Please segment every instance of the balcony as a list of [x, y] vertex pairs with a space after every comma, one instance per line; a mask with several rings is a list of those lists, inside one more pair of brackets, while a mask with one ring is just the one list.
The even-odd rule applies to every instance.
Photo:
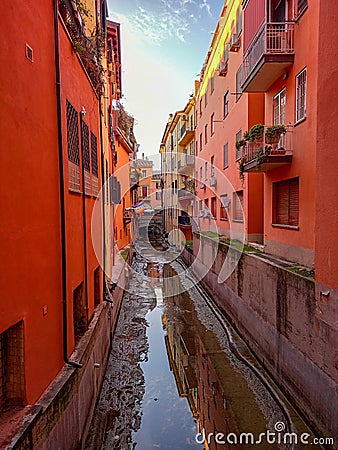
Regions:
[[279, 23], [264, 23], [258, 31], [243, 58], [242, 88], [243, 92], [265, 92], [286, 70], [294, 61], [294, 23], [285, 22]]
[[126, 225], [132, 221], [133, 215], [133, 211], [129, 209], [125, 209], [123, 213], [123, 221], [124, 225]]
[[178, 142], [179, 145], [184, 147], [190, 143], [193, 140], [194, 136], [194, 131], [190, 129], [184, 124], [181, 129], [181, 136], [179, 141]]
[[190, 173], [193, 171], [194, 167], [194, 156], [192, 155], [183, 154], [183, 159], [178, 161], [178, 172], [181, 174], [185, 174]]
[[104, 70], [100, 61], [100, 47], [98, 43], [99, 39], [102, 39], [99, 34], [88, 37], [86, 36], [84, 24], [80, 13], [74, 9], [73, 3], [69, 0], [59, 0], [59, 12], [63, 22], [72, 41], [73, 47], [79, 57], [94, 88], [97, 94], [101, 94], [103, 91], [104, 82], [103, 77]]
[[267, 172], [276, 168], [287, 165], [292, 163], [292, 131], [288, 131], [283, 135], [281, 136], [278, 143], [268, 144], [266, 143], [267, 139], [264, 139], [260, 142], [247, 142], [245, 146], [241, 147], [241, 163], [243, 167], [243, 172]]
[[210, 187], [216, 187], [217, 183], [217, 178], [215, 176], [211, 176], [209, 181]]
[[190, 201], [194, 199], [194, 194], [190, 191], [186, 189], [179, 189], [178, 192], [178, 197], [179, 201]]

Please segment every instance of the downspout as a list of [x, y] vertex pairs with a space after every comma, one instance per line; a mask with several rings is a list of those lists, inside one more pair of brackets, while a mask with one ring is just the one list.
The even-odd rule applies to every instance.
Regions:
[[83, 124], [85, 123], [83, 119], [84, 112], [81, 112], [81, 122], [80, 120], [81, 126], [81, 155], [82, 163], [81, 167], [82, 183], [82, 205], [83, 227], [83, 237], [84, 259], [84, 271], [85, 293], [85, 298], [86, 320], [86, 327], [88, 327], [89, 319], [88, 291], [88, 266], [87, 243], [87, 231], [86, 208], [86, 203], [85, 180], [84, 155], [84, 146], [82, 128]]
[[82, 368], [82, 364], [68, 360], [68, 328], [67, 305], [67, 271], [66, 248], [66, 232], [65, 209], [64, 180], [63, 142], [62, 127], [61, 89], [60, 78], [60, 64], [59, 41], [58, 16], [58, 0], [54, 0], [54, 44], [55, 66], [56, 90], [56, 104], [58, 136], [58, 150], [59, 172], [60, 205], [61, 247], [61, 261], [62, 283], [62, 306], [63, 328], [63, 355], [65, 363], [77, 368]]

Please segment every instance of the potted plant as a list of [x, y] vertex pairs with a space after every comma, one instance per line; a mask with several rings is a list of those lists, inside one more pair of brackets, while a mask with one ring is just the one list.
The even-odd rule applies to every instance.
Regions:
[[251, 142], [257, 142], [262, 141], [264, 132], [264, 125], [262, 124], [257, 124], [253, 126], [252, 126], [249, 131], [247, 131], [244, 135], [244, 140]]
[[265, 134], [265, 142], [268, 144], [273, 144], [278, 143], [281, 137], [281, 135], [286, 133], [286, 127], [283, 125], [272, 125], [267, 128]]

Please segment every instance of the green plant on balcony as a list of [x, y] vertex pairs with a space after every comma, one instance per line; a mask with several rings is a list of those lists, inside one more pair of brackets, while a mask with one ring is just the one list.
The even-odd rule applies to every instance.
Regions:
[[263, 139], [264, 129], [264, 125], [262, 124], [257, 124], [253, 126], [252, 126], [249, 131], [245, 132], [243, 138], [244, 136], [244, 140], [252, 143], [253, 142], [260, 141]]
[[246, 163], [247, 162], [246, 157], [242, 157], [238, 162], [239, 166], [239, 176], [242, 182], [242, 185], [244, 182], [244, 167]]
[[236, 141], [236, 149], [239, 150], [239, 148], [246, 146], [246, 140], [244, 139], [239, 140], [241, 141]]
[[281, 137], [281, 135], [286, 133], [286, 127], [283, 125], [272, 125], [267, 128], [265, 134], [265, 142], [269, 144], [278, 143]]

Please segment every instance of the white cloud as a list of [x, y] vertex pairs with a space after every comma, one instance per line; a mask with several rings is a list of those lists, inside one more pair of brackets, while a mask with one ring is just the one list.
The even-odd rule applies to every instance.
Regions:
[[193, 79], [177, 69], [167, 57], [161, 55], [161, 51], [154, 52], [154, 46], [149, 43], [150, 34], [145, 37], [145, 31], [135, 27], [135, 23], [122, 14], [114, 14], [111, 19], [121, 23], [122, 67], [122, 92], [124, 96], [122, 100], [128, 112], [132, 114], [136, 121], [135, 130], [136, 139], [140, 144], [140, 152], [150, 155], [158, 152], [161, 140], [169, 113], [183, 108], [193, 88]]

